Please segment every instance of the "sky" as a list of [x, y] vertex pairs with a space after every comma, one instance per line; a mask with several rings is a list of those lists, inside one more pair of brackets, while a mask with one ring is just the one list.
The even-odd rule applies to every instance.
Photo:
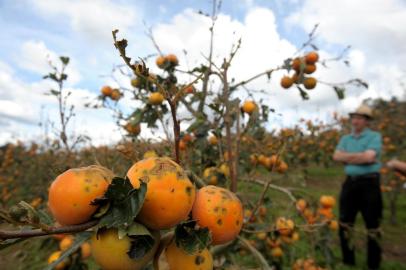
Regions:
[[[119, 36], [129, 40], [129, 55], [135, 57], [156, 54], [156, 50], [145, 32], [150, 28], [163, 53], [174, 53], [180, 57], [180, 68], [200, 64], [208, 53], [210, 20], [197, 12], [210, 13], [212, 0], [115, 0], [0, 0], [0, 23], [2, 31], [0, 38], [0, 144], [17, 140], [39, 140], [45, 134], [52, 135], [52, 128], [38, 125], [50, 121], [57, 121], [57, 107], [55, 98], [44, 94], [54, 85], [41, 78], [50, 71], [47, 58], [55, 62], [59, 55], [69, 56], [71, 60], [67, 72], [69, 76], [65, 87], [73, 93], [69, 100], [76, 106], [76, 116], [69, 128], [70, 132], [89, 136], [94, 144], [113, 143], [121, 138], [121, 132], [115, 125], [110, 111], [85, 108], [84, 104], [96, 99], [101, 87], [106, 84], [118, 86], [111, 76], [113, 67], [122, 63], [112, 41], [111, 30], [120, 29]], [[297, 91], [280, 89], [279, 79], [285, 74], [280, 72], [273, 75], [272, 80], [260, 79], [246, 86], [249, 90], [264, 90], [266, 94], [256, 94], [255, 99], [263, 99], [266, 104], [277, 110], [278, 114], [272, 115], [267, 128], [278, 128], [293, 125], [302, 117], [316, 119], [329, 120], [334, 110], [344, 114], [358, 106], [363, 99], [380, 97], [388, 99], [392, 96], [405, 99], [406, 51], [404, 47], [406, 43], [406, 1], [399, 0], [224, 0], [215, 29], [214, 58], [216, 63], [221, 63], [223, 55], [228, 55], [232, 44], [241, 38], [242, 45], [230, 70], [230, 76], [241, 80], [278, 65], [286, 58], [291, 56], [305, 40], [315, 24], [319, 24], [316, 42], [322, 59], [334, 57], [350, 44], [351, 48], [346, 57], [351, 63], [349, 67], [341, 63], [332, 63], [326, 69], [318, 70], [315, 76], [323, 81], [340, 82], [353, 78], [361, 78], [370, 84], [368, 91], [353, 87], [347, 88], [346, 99], [339, 101], [331, 88], [321, 85], [310, 93], [311, 100], [302, 102]], [[129, 110], [140, 105], [125, 97], [122, 103]], [[146, 138], [153, 136], [150, 130], [142, 128], [141, 137]], [[115, 74], [120, 85], [129, 86], [129, 81]], [[247, 97], [244, 91], [237, 95], [243, 99]], [[187, 59], [182, 55], [185, 48], [188, 53]], [[151, 61], [151, 70], [158, 72]]]

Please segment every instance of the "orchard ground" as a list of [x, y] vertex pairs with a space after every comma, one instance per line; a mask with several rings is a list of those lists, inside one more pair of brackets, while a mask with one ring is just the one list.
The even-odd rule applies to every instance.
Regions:
[[[312, 165], [307, 168], [307, 179], [303, 180], [303, 170], [293, 170], [286, 175], [273, 177], [272, 184], [288, 187], [296, 196], [305, 196], [310, 194], [316, 198], [323, 194], [332, 194], [338, 199], [339, 192], [344, 176], [342, 167], [336, 166], [328, 168]], [[385, 201], [384, 216], [382, 224], [383, 234], [382, 246], [384, 251], [382, 269], [406, 269], [406, 250], [404, 246], [406, 239], [405, 231], [406, 227], [406, 212], [401, 210], [406, 208], [405, 190], [401, 192], [398, 203], [398, 224], [392, 225], [389, 221], [388, 197], [383, 194]], [[27, 240], [15, 246], [0, 251], [0, 269], [43, 269], [47, 265], [46, 260], [52, 250], [57, 250], [57, 241], [51, 237], [43, 237], [35, 239]], [[268, 218], [273, 219], [279, 216], [292, 216], [294, 206], [286, 195], [271, 188], [266, 195], [267, 200]], [[366, 248], [365, 244], [366, 236], [361, 232], [355, 235], [355, 243], [357, 251], [357, 269], [363, 269], [365, 262]], [[242, 197], [255, 201], [263, 186], [249, 184], [240, 180], [238, 189]], [[255, 260], [250, 256], [241, 256], [237, 253], [233, 258], [239, 267], [234, 269], [259, 269]], [[308, 256], [310, 250], [308, 240], [296, 242], [291, 252], [302, 257]], [[337, 232], [333, 232], [332, 236], [334, 256], [337, 261], [336, 269], [354, 269], [345, 267], [339, 263], [340, 256], [339, 243]], [[270, 174], [264, 170], [260, 170], [254, 179], [266, 179]], [[360, 213], [357, 217], [356, 230], [363, 231], [364, 227]], [[86, 262], [90, 269], [99, 269], [90, 257]], [[293, 216], [298, 225], [305, 222]], [[301, 239], [306, 239], [304, 233], [300, 232]], [[333, 212], [338, 215], [337, 206]]]

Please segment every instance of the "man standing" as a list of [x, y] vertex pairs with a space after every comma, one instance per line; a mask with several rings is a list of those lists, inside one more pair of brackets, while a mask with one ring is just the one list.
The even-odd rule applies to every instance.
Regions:
[[378, 269], [381, 261], [381, 248], [379, 244], [380, 233], [379, 228], [383, 207], [380, 186], [380, 172], [381, 165], [379, 161], [381, 152], [381, 135], [377, 132], [370, 130], [368, 127], [369, 122], [372, 118], [372, 111], [367, 105], [361, 105], [356, 111], [350, 114], [352, 129], [352, 133], [344, 136], [340, 139], [333, 157], [334, 160], [345, 164], [346, 179], [342, 186], [339, 202], [339, 212], [340, 226], [339, 233], [344, 264], [351, 265], [355, 265], [355, 253], [351, 238], [352, 228], [354, 224], [357, 213], [360, 211], [364, 220], [368, 233], [367, 239], [368, 243], [367, 254], [368, 269]]

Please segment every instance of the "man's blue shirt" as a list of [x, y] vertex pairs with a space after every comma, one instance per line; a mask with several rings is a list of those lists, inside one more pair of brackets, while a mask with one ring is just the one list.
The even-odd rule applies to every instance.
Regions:
[[345, 165], [345, 170], [346, 174], [352, 176], [366, 174], [370, 173], [379, 172], [381, 165], [380, 160], [382, 144], [382, 139], [380, 133], [373, 131], [366, 127], [357, 137], [354, 133], [345, 135], [341, 138], [336, 148], [336, 150], [344, 151], [350, 153], [364, 152], [368, 150], [374, 150], [376, 153], [376, 158], [377, 162], [370, 164], [349, 164]]

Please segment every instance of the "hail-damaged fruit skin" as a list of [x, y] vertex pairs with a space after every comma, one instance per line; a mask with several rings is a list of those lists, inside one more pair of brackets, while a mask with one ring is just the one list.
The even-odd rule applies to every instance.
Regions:
[[180, 247], [177, 246], [175, 241], [173, 241], [166, 247], [165, 251], [166, 259], [169, 266], [169, 270], [178, 270], [182, 269], [193, 270], [213, 270], [213, 259], [210, 251], [206, 248], [200, 251], [198, 251], [192, 254], [189, 254]]
[[144, 203], [137, 218], [142, 223], [149, 228], [156, 230], [168, 229], [187, 219], [194, 203], [196, 190], [194, 185], [188, 178], [186, 173], [177, 163], [166, 157], [152, 157], [140, 161], [134, 164], [127, 173], [127, 175], [135, 189], [140, 186], [140, 181], [147, 183], [147, 191]]
[[59, 175], [52, 183], [49, 189], [48, 205], [50, 210], [56, 221], [62, 225], [70, 225], [79, 224], [88, 221], [97, 209], [98, 208], [90, 203], [97, 198], [103, 196], [114, 175], [109, 169], [96, 165], [92, 165], [92, 166], [70, 169]]
[[104, 270], [138, 270], [145, 269], [145, 267], [152, 259], [158, 247], [160, 238], [159, 232], [151, 232], [154, 242], [153, 246], [150, 249], [144, 256], [138, 259], [134, 259], [129, 256], [129, 250], [132, 248], [131, 237], [126, 235], [119, 239], [117, 229], [113, 229], [104, 230], [100, 233], [95, 233], [91, 239], [91, 251], [96, 263]]
[[197, 221], [197, 224], [201, 227], [207, 227], [211, 232], [213, 245], [223, 244], [233, 240], [239, 233], [243, 224], [243, 210], [242, 203], [234, 193], [226, 189], [219, 187], [210, 185], [200, 189], [197, 194], [195, 203], [193, 207], [192, 214], [193, 219]]

